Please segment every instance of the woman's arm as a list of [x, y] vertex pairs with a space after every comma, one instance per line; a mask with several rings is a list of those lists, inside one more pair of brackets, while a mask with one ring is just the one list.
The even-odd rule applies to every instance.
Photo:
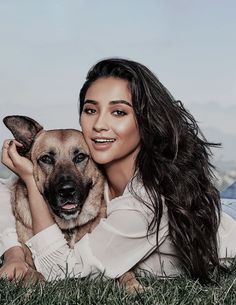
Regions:
[[[147, 220], [139, 207], [130, 208], [130, 202], [133, 198], [127, 198], [125, 202], [121, 202], [122, 207], [118, 208], [108, 215], [108, 219], [102, 219], [96, 228], [90, 234], [86, 234], [81, 240], [76, 243], [74, 249], [69, 248], [63, 235], [56, 225], [51, 226], [37, 234], [28, 241], [27, 244], [33, 254], [34, 261], [38, 271], [42, 273], [47, 279], [63, 278], [66, 276], [74, 277], [85, 276], [92, 274], [102, 273], [106, 276], [112, 278], [117, 278], [136, 265], [143, 259], [153, 252], [156, 247], [156, 235], [152, 234], [147, 239]], [[166, 237], [168, 230], [167, 226], [163, 225], [159, 234], [161, 244]]]
[[48, 207], [43, 197], [40, 193], [33, 177], [29, 178], [25, 181], [27, 187], [28, 193], [29, 204], [32, 218], [32, 225], [33, 233], [36, 234], [54, 224], [55, 224], [55, 222], [52, 217]]
[[21, 177], [25, 183], [28, 191], [29, 203], [32, 217], [33, 229], [34, 234], [35, 234], [44, 229], [55, 223], [51, 215], [47, 205], [44, 199], [40, 193], [38, 189], [35, 181], [33, 175], [33, 165], [31, 161], [26, 158], [19, 155], [17, 151], [17, 146], [22, 146], [22, 144], [16, 141], [17, 140], [12, 141], [6, 140], [3, 145], [3, 147], [8, 147], [8, 149], [3, 149], [2, 154], [2, 163], [4, 164], [11, 170]]

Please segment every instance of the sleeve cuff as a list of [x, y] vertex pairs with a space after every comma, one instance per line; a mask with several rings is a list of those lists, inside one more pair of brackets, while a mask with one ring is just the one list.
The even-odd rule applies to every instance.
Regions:
[[49, 227], [41, 231], [35, 235], [26, 242], [26, 244], [33, 254], [37, 254], [39, 256], [45, 256], [57, 248], [66, 244], [66, 241], [61, 231], [57, 225], [58, 224], [54, 224]]
[[8, 229], [4, 230], [2, 234], [0, 234], [0, 258], [5, 252], [6, 251], [12, 247], [18, 246], [22, 246], [21, 245], [18, 241], [18, 237], [15, 228], [6, 228]]

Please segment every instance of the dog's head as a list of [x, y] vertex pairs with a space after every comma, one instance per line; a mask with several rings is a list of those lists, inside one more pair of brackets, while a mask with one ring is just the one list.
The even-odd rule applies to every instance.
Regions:
[[100, 204], [99, 200], [91, 202], [95, 200], [88, 200], [90, 194], [99, 184], [99, 189], [94, 191], [102, 193], [101, 184], [102, 176], [89, 156], [89, 151], [81, 132], [73, 129], [44, 130], [42, 126], [30, 118], [23, 116], [9, 116], [4, 118], [4, 123], [10, 130], [16, 139], [23, 144], [23, 148], [19, 148], [19, 153], [27, 157], [32, 161], [34, 169], [34, 177], [40, 192], [41, 192], [48, 203], [54, 215], [59, 222], [63, 220], [72, 222], [81, 225], [94, 218], [99, 210]]

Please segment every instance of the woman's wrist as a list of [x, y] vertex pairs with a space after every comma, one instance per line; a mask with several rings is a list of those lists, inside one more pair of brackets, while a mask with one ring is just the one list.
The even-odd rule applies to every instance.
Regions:
[[33, 175], [28, 175], [28, 176], [23, 178], [23, 180], [29, 192], [31, 189], [37, 188], [38, 190], [36, 183], [35, 179], [34, 179]]

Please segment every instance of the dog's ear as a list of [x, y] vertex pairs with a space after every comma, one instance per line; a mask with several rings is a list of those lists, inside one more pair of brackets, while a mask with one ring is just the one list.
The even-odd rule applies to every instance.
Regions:
[[8, 116], [3, 119], [3, 121], [7, 128], [10, 130], [17, 141], [23, 144], [23, 147], [19, 148], [17, 148], [18, 152], [22, 155], [24, 155], [29, 151], [31, 147], [35, 137], [39, 131], [43, 129], [43, 127], [38, 123], [34, 120], [26, 116], [12, 115], [13, 116]]

